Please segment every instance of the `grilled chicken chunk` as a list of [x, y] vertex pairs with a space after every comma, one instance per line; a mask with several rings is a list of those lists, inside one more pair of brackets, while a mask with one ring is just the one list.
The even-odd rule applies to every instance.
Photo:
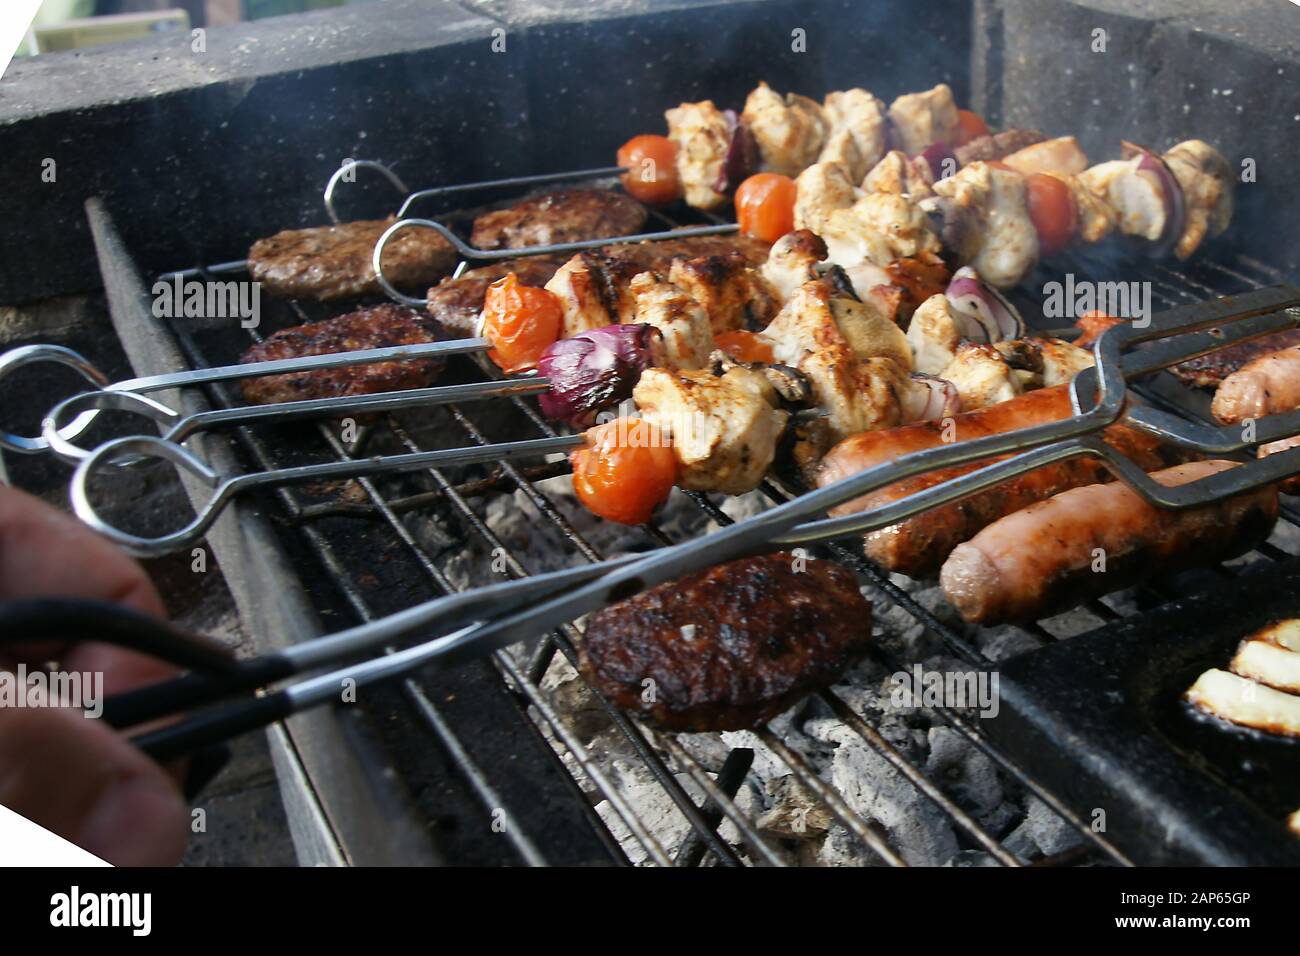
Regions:
[[905, 336], [889, 318], [874, 312], [867, 304], [835, 296], [831, 284], [824, 280], [806, 283], [791, 298], [763, 334], [772, 341], [776, 360], [803, 373], [810, 382], [814, 401], [824, 414], [824, 438], [833, 442], [855, 432], [896, 425], [901, 419], [900, 394], [910, 387], [910, 353]]
[[1088, 167], [1087, 157], [1074, 136], [1063, 136], [1029, 145], [1003, 157], [1002, 162], [1024, 175], [1036, 173], [1051, 173], [1065, 176], [1078, 175]]
[[671, 438], [673, 451], [681, 467], [680, 487], [691, 490], [738, 494], [753, 490], [760, 483], [774, 457], [777, 443], [789, 416], [775, 407], [780, 399], [774, 387], [764, 375], [742, 366], [732, 366], [720, 375], [713, 370], [675, 372], [651, 367], [642, 373], [632, 395], [643, 417]]
[[[688, 239], [607, 246], [597, 251], [580, 252], [562, 266], [545, 286], [559, 299], [563, 315], [563, 338], [606, 325], [635, 321], [636, 302], [629, 285], [634, 277], [647, 270], [668, 275], [668, 279], [696, 298], [708, 311], [715, 333], [765, 323], [776, 307], [775, 297], [755, 268], [765, 263], [768, 246], [737, 237], [693, 237]], [[734, 245], [716, 240], [728, 238]]]
[[924, 160], [912, 160], [900, 150], [891, 150], [867, 173], [862, 182], [862, 190], [866, 192], [884, 192], [907, 195], [914, 199], [920, 199], [932, 195], [932, 179], [931, 172]]
[[727, 155], [731, 140], [731, 130], [726, 118], [710, 99], [695, 103], [684, 103], [665, 112], [669, 138], [677, 145], [676, 166], [686, 202], [692, 207], [705, 210], [713, 209], [726, 202], [726, 194], [722, 190]]
[[[955, 359], [963, 343], [991, 344], [1003, 338], [995, 338], [990, 328], [975, 315], [959, 310], [944, 292], [930, 295], [914, 312], [907, 329], [906, 338], [912, 353], [912, 365], [917, 372], [932, 375], [941, 375]], [[1023, 333], [998, 325], [996, 335], [1008, 337]]]
[[862, 178], [868, 168], [862, 159], [861, 154], [851, 134], [847, 129], [830, 133], [818, 157], [817, 164], [833, 164], [842, 169], [849, 179], [856, 182]]
[[915, 155], [934, 143], [954, 145], [958, 131], [958, 111], [951, 89], [945, 84], [939, 84], [930, 90], [898, 96], [889, 107], [889, 115], [903, 151], [909, 155]]
[[503, 260], [465, 271], [457, 278], [445, 278], [428, 292], [428, 311], [437, 322], [439, 328], [454, 337], [470, 337], [476, 334], [487, 288], [493, 282], [513, 271], [523, 285], [544, 286], [562, 264], [559, 259], [543, 256], [528, 256], [515, 259]]
[[475, 248], [490, 249], [522, 248], [636, 234], [644, 225], [648, 213], [639, 202], [623, 193], [608, 189], [562, 189], [526, 198], [507, 207], [482, 214], [475, 219], [470, 242]]
[[779, 553], [729, 562], [646, 591], [597, 612], [590, 620], [580, 647], [580, 670], [598, 692], [616, 706], [636, 712], [665, 728], [678, 731], [723, 731], [755, 727], [780, 713], [804, 695], [831, 684], [866, 651], [871, 634], [871, 605], [861, 596], [854, 574], [832, 563]]
[[752, 267], [744, 256], [737, 253], [674, 259], [669, 271], [669, 280], [691, 296], [704, 307], [714, 334], [743, 329], [760, 328], [766, 325], [780, 307], [780, 301], [759, 270]]
[[834, 162], [817, 162], [803, 170], [796, 179], [796, 199], [794, 207], [794, 225], [796, 230], [807, 230], [820, 235], [831, 214], [837, 210], [850, 208], [857, 200], [859, 193], [842, 165]]
[[[1154, 506], [1120, 481], [1071, 489], [998, 520], [952, 551], [941, 571], [940, 581], [945, 593], [967, 622], [986, 624], [1037, 619], [1078, 601], [1123, 588], [1155, 575], [1181, 570], [1195, 564], [1229, 559], [1264, 541], [1278, 518], [1277, 490], [1267, 487], [1210, 504], [1172, 511]], [[1231, 461], [1199, 461], [1152, 473], [1153, 479], [1167, 486], [1178, 486], [1238, 466]], [[1096, 572], [1097, 554], [1105, 555], [1105, 573]]]
[[983, 162], [976, 162], [933, 184], [936, 195], [950, 202], [964, 233], [958, 258], [972, 266], [985, 281], [999, 288], [1013, 287], [1031, 270], [1038, 257], [1038, 236], [1028, 212], [1025, 177], [1017, 172], [997, 168]]
[[900, 258], [939, 253], [943, 247], [926, 214], [907, 190], [926, 188], [922, 180], [903, 182], [912, 166], [902, 154], [890, 153], [867, 178], [868, 183], [883, 168], [875, 191], [856, 189], [838, 163], [817, 163], [807, 168], [796, 181], [795, 228], [809, 230], [825, 241], [827, 262], [842, 268], [860, 296], [875, 286], [893, 284], [884, 268]]
[[952, 361], [937, 376], [952, 383], [960, 396], [963, 411], [971, 411], [1011, 399], [1025, 391], [1020, 377], [998, 350], [992, 345], [967, 342], [959, 346]]
[[1091, 353], [1061, 340], [1030, 338], [988, 344], [965, 343], [959, 347], [954, 358], [938, 377], [954, 385], [960, 397], [962, 411], [969, 411], [1006, 401], [1027, 391], [1068, 383], [1078, 371], [1095, 364]]
[[[606, 259], [597, 253], [583, 251], [576, 254], [559, 268], [545, 285], [545, 289], [555, 295], [561, 307], [563, 321], [560, 338], [569, 338], [590, 330], [626, 321], [631, 322], [635, 317], [635, 298], [626, 288], [621, 289], [611, 281], [611, 271]], [[627, 278], [628, 285], [634, 275]]]
[[[864, 89], [856, 88], [828, 93], [823, 101], [823, 113], [831, 129], [818, 162], [837, 161], [846, 166], [846, 171], [853, 182], [859, 182], [870, 168], [879, 161], [885, 150], [888, 128], [886, 107], [883, 102]], [[852, 151], [836, 142], [845, 137], [854, 145]]]
[[702, 305], [680, 287], [652, 272], [646, 272], [635, 277], [629, 286], [636, 301], [635, 322], [650, 325], [659, 330], [664, 352], [664, 361], [667, 369], [690, 370], [704, 368], [714, 347], [708, 313]]
[[826, 243], [829, 262], [842, 268], [857, 291], [864, 292], [874, 286], [892, 284], [885, 268], [897, 259], [941, 252], [941, 241], [929, 227], [927, 216], [908, 196], [878, 192], [863, 194], [852, 207], [832, 212], [819, 234]]
[[817, 159], [826, 140], [829, 124], [822, 106], [809, 98], [791, 93], [783, 97], [775, 92], [763, 81], [748, 95], [741, 118], [753, 135], [758, 145], [764, 170], [775, 172], [794, 178]]
[[[240, 362], [249, 363], [348, 351], [431, 342], [436, 340], [431, 320], [420, 312], [393, 304], [383, 304], [326, 320], [279, 330], [242, 354]], [[434, 383], [443, 365], [440, 360], [420, 359], [376, 363], [244, 379], [240, 384], [245, 399], [254, 405], [347, 395], [356, 395], [424, 387]]]
[[1210, 145], [1200, 140], [1188, 140], [1178, 144], [1163, 154], [1163, 158], [1184, 192], [1185, 224], [1174, 250], [1177, 259], [1184, 260], [1192, 255], [1204, 239], [1216, 237], [1228, 227], [1233, 211], [1233, 172], [1225, 157]]
[[1077, 213], [1076, 238], [1091, 244], [1098, 243], [1114, 232], [1119, 223], [1119, 216], [1116, 210], [1103, 198], [1091, 190], [1078, 175], [1065, 175], [1054, 173], [1049, 173], [1064, 182], [1070, 189]]
[[[332, 226], [283, 231], [254, 243], [247, 256], [251, 278], [276, 295], [322, 301], [382, 294], [371, 264], [374, 247], [380, 236], [396, 220], [391, 219], [359, 221]], [[390, 282], [399, 287], [426, 287], [451, 271], [457, 260], [456, 252], [447, 240], [432, 230], [412, 228], [399, 233], [385, 248], [384, 271]]]
[[1122, 233], [1151, 241], [1159, 239], [1164, 231], [1167, 219], [1166, 208], [1160, 179], [1154, 171], [1138, 169], [1141, 157], [1103, 162], [1086, 170], [1077, 177], [1094, 195], [1105, 201], [1116, 214], [1116, 224]]
[[827, 252], [824, 241], [812, 231], [798, 228], [779, 239], [772, 247], [768, 258], [761, 269], [761, 274], [782, 302], [788, 301], [798, 288], [807, 282], [814, 281], [818, 276], [817, 265], [826, 258]]

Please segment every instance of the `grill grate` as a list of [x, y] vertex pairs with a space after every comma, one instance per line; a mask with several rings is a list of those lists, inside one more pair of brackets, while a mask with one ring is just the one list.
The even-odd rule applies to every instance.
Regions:
[[[723, 865], [786, 865], [789, 856], [739, 805], [735, 797], [756, 756], [750, 748], [732, 747], [716, 778], [672, 735], [657, 732], [597, 699], [602, 711], [690, 829], [680, 846], [667, 848], [620, 790], [617, 782], [570, 729], [544, 680], [558, 653], [573, 665], [579, 630], [570, 624], [542, 638], [526, 657], [507, 648], [491, 657], [500, 678], [528, 711], [574, 779], [604, 803], [648, 861], [661, 865], [697, 865], [709, 859]], [[382, 613], [360, 582], [367, 573], [365, 548], [343, 547], [321, 525], [365, 514], [381, 527], [385, 554], [398, 556], [426, 585], [446, 594], [459, 587], [442, 567], [448, 553], [438, 553], [415, 523], [426, 506], [443, 505], [458, 524], [466, 547], [475, 546], [501, 559], [497, 573], [513, 579], [529, 574], [525, 559], [507, 545], [470, 501], [520, 491], [548, 529], [589, 562], [603, 558], [536, 481], [564, 473], [563, 466], [522, 467], [502, 461], [491, 477], [457, 484], [437, 468], [422, 474], [422, 486], [411, 490], [415, 478], [356, 480], [367, 501], [343, 504], [315, 501], [303, 489], [279, 488], [275, 493], [290, 525], [298, 530], [353, 614], [365, 621]], [[947, 818], [969, 847], [981, 850], [1003, 866], [1020, 865], [1016, 855], [958, 804], [936, 779], [886, 739], [880, 727], [829, 688], [818, 695], [829, 712]], [[1128, 864], [1127, 857], [989, 741], [965, 713], [924, 705], [919, 708], [936, 724], [950, 728], [993, 762], [1004, 777], [1042, 801], [1084, 839], [1081, 848], [1034, 861], [1035, 865], [1071, 865], [1097, 861]], [[905, 863], [877, 823], [856, 813], [844, 796], [820, 776], [808, 759], [769, 726], [757, 731], [757, 740], [815, 797], [870, 858], [893, 866]], [[1152, 283], [1153, 300], [1164, 307], [1264, 285], [1282, 278], [1264, 264], [1239, 256], [1230, 264], [1204, 260], [1183, 273], [1155, 263], [1140, 267], [1138, 278]], [[878, 611], [899, 607], [959, 658], [977, 667], [996, 666], [969, 637], [948, 626], [852, 547], [837, 542], [814, 550], [857, 571]], [[479, 766], [439, 712], [434, 682], [415, 676], [401, 681], [401, 692], [422, 724], [443, 746], [482, 804], [485, 817], [503, 804], [492, 782], [499, 768]], [[381, 441], [411, 452], [431, 447], [429, 436], [391, 415], [363, 426], [355, 443], [348, 448], [324, 422], [315, 427], [327, 454], [338, 459], [360, 456]], [[557, 434], [526, 399], [509, 398], [520, 433], [490, 437], [462, 408], [447, 405], [438, 418], [474, 444]], [[287, 458], [320, 454], [243, 428], [236, 431], [240, 445], [258, 467], [284, 466]], [[216, 349], [230, 350], [229, 338], [203, 348], [191, 331], [172, 323], [187, 360], [196, 366], [217, 364]], [[548, 863], [551, 848], [515, 826], [505, 831], [521, 863]], [[723, 525], [733, 521], [707, 494], [686, 494], [703, 517]], [[585, 811], [612, 854], [626, 862], [626, 852], [587, 800]], [[1140, 589], [1136, 598], [1142, 607], [1162, 604], [1177, 592], [1168, 581]], [[1191, 397], [1142, 388], [1150, 401], [1201, 414]], [[786, 500], [798, 490], [772, 478], [754, 494], [772, 504]], [[892, 673], [904, 670], [911, 664], [877, 643], [869, 656]], [[647, 546], [662, 546], [674, 540], [668, 529], [652, 523], [644, 528]], [[1104, 623], [1125, 614], [1099, 599], [1085, 606]], [[226, 384], [206, 387], [215, 405], [239, 404]], [[1060, 638], [1042, 621], [1025, 630], [1043, 645]], [[286, 325], [313, 318], [299, 303], [287, 303]], [[744, 849], [743, 859], [717, 829], [728, 821]], [[215, 271], [193, 270], [198, 277], [230, 278], [230, 263]], [[1259, 555], [1272, 560], [1291, 556], [1278, 547], [1265, 544]], [[1284, 505], [1282, 520], [1300, 526], [1300, 513]], [[660, 225], [671, 228], [680, 224], [657, 213]], [[700, 794], [689, 793], [679, 776], [689, 779]], [[1075, 261], [1076, 273], [1089, 276], [1088, 268]], [[1126, 263], [1126, 278], [1133, 279], [1132, 263]], [[481, 366], [475, 377], [493, 373]]]

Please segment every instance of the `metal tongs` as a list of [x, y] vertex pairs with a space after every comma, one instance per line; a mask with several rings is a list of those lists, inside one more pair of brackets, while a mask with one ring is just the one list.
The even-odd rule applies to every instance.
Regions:
[[[191, 670], [186, 676], [114, 697], [107, 702], [104, 717], [123, 729], [187, 713], [181, 721], [131, 738], [159, 760], [190, 752], [337, 698], [345, 680], [359, 685], [390, 679], [435, 662], [446, 665], [532, 637], [643, 590], [718, 563], [758, 553], [813, 544], [885, 527], [1050, 463], [1080, 456], [1099, 458], [1120, 479], [1156, 506], [1177, 509], [1198, 506], [1269, 484], [1300, 471], [1300, 446], [1172, 488], [1158, 483], [1102, 439], [1102, 430], [1121, 420], [1189, 450], [1220, 456], [1300, 433], [1300, 411], [1259, 419], [1248, 442], [1244, 429], [1193, 423], [1132, 402], [1128, 381], [1238, 342], [1300, 326], [1300, 288], [1279, 286], [1164, 312], [1143, 329], [1124, 324], [1107, 331], [1093, 347], [1097, 365], [1078, 374], [1070, 386], [1075, 415], [1065, 420], [920, 451], [874, 467], [702, 537], [653, 552], [499, 584], [422, 603], [400, 613], [251, 660], [214, 662], [205, 638], [153, 639], [148, 648]], [[910, 476], [1007, 455], [996, 461], [877, 509], [834, 518], [822, 517], [829, 509]], [[101, 448], [77, 469], [73, 499], [80, 517], [103, 526], [89, 506], [85, 484], [96, 463], [125, 452], [157, 450], [163, 439], [122, 439], [111, 452]], [[0, 639], [20, 639], [30, 634], [0, 616]], [[379, 651], [404, 637], [416, 643], [376, 657]], [[289, 677], [322, 671], [286, 684]]]

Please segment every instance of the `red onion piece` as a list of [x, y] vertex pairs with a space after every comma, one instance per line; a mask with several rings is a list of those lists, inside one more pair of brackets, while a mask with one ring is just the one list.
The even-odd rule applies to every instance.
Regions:
[[641, 372], [653, 364], [659, 333], [653, 326], [642, 324], [625, 324], [598, 328], [551, 344], [542, 355], [538, 367], [540, 374], [551, 380], [549, 390], [538, 397], [541, 410], [549, 418], [585, 428], [593, 423], [598, 412], [630, 397]]
[[956, 415], [961, 412], [961, 400], [957, 387], [948, 380], [921, 373], [912, 373], [911, 377], [914, 387], [908, 396], [903, 409], [905, 422], [924, 421], [935, 421]]
[[969, 322], [964, 324], [963, 331], [971, 341], [990, 343], [1020, 338], [1025, 333], [1025, 324], [1014, 305], [997, 290], [985, 283], [972, 267], [966, 266], [957, 270], [944, 293], [954, 311]]
[[1123, 146], [1125, 155], [1134, 155], [1138, 157], [1137, 171], [1152, 172], [1160, 182], [1165, 214], [1165, 225], [1160, 237], [1150, 247], [1150, 253], [1154, 258], [1168, 255], [1177, 244], [1182, 235], [1186, 220], [1185, 198], [1180, 185], [1163, 158], [1147, 148], [1124, 141]]
[[935, 182], [953, 173], [960, 167], [954, 152], [945, 144], [936, 142], [928, 146], [913, 159], [923, 160], [930, 170], [931, 182]]
[[734, 110], [724, 110], [723, 115], [727, 122], [730, 134], [730, 140], [720, 175], [714, 185], [714, 189], [721, 193], [728, 193], [736, 189], [744, 180], [758, 171], [760, 164], [758, 145], [752, 134]]

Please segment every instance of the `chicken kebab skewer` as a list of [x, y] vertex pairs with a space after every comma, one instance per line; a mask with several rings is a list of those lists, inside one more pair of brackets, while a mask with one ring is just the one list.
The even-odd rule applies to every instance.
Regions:
[[832, 92], [820, 103], [797, 94], [782, 96], [762, 84], [749, 95], [742, 114], [720, 110], [710, 101], [683, 104], [666, 112], [668, 137], [638, 136], [619, 151], [620, 164], [629, 166], [628, 190], [663, 199], [682, 195], [689, 205], [708, 210], [722, 206], [733, 191], [741, 228], [773, 240], [790, 228], [809, 228], [828, 242], [831, 261], [853, 273], [883, 266], [895, 257], [942, 253], [953, 265], [973, 265], [986, 281], [1002, 289], [1017, 284], [1040, 258], [1055, 255], [1076, 239], [1091, 244], [1122, 234], [1158, 255], [1171, 251], [1181, 260], [1226, 228], [1232, 213], [1231, 168], [1220, 152], [1200, 140], [1183, 141], [1162, 155], [1126, 142], [1123, 158], [1092, 166], [1072, 135], [1046, 139], [1039, 132], [1015, 129], [992, 134], [979, 116], [958, 108], [947, 85], [898, 97], [889, 107], [864, 89]]

